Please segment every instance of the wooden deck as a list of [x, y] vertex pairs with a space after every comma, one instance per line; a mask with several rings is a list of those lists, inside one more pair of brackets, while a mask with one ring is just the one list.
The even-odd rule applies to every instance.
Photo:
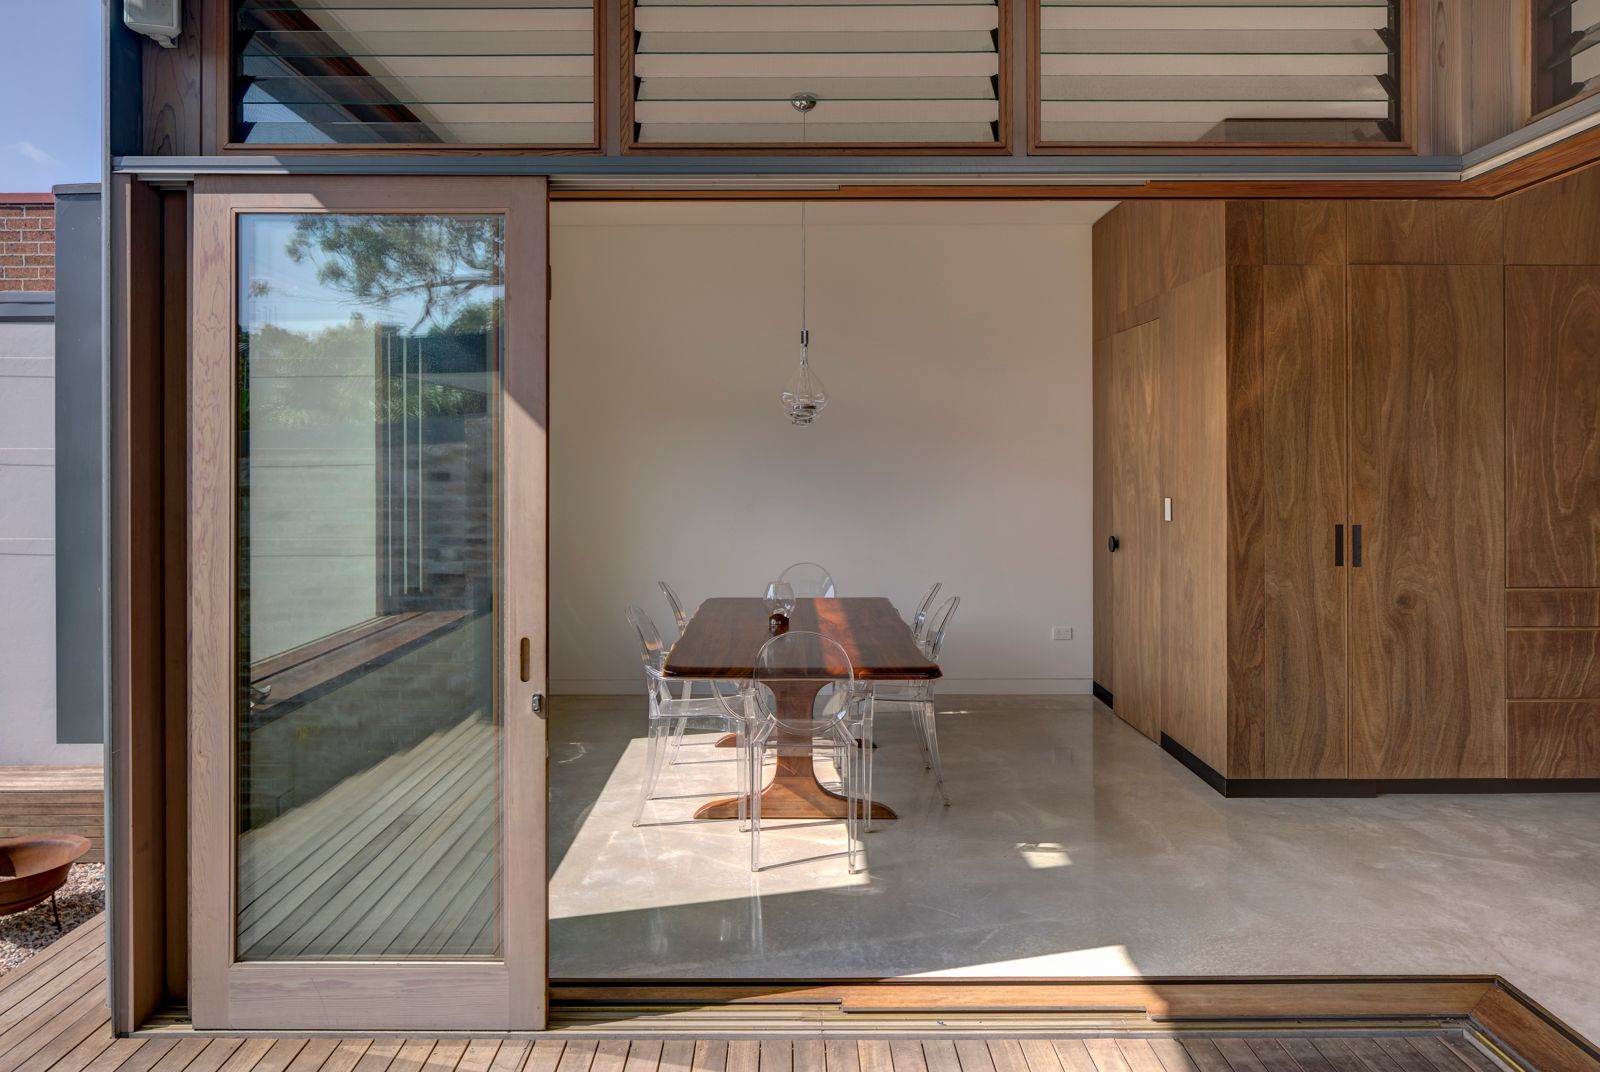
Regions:
[[89, 839], [91, 846], [83, 861], [87, 863], [104, 862], [104, 775], [101, 766], [2, 766], [0, 770], [0, 838], [45, 833], [77, 834]]
[[100, 916], [0, 980], [0, 1072], [1503, 1072], [1508, 1067], [1491, 1058], [1457, 1029], [1439, 1028], [1367, 1033], [1327, 1028], [1321, 1034], [1244, 1032], [1151, 1037], [1149, 1032], [1070, 1038], [924, 1038], [862, 1039], [813, 1036], [787, 1039], [583, 1038], [574, 1029], [533, 1038], [456, 1038], [214, 1037], [174, 1026], [128, 1038], [113, 1038], [105, 1002], [104, 921]]

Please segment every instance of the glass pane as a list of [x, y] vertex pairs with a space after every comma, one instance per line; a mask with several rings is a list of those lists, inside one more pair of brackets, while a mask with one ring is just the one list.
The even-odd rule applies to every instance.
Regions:
[[1400, 10], [1397, 0], [1293, 0], [1250, 4], [1179, 0], [1155, 4], [1122, 4], [1093, 0], [1043, 0], [1039, 13], [1040, 133], [1045, 143], [1242, 143], [1383, 144], [1399, 140]]
[[1555, 0], [1549, 3], [1533, 5], [1533, 110], [1536, 115], [1600, 90], [1600, 0]]
[[233, 0], [233, 140], [253, 144], [453, 144], [586, 145], [595, 138], [594, 0], [475, 0], [470, 6], [425, 0]]
[[499, 834], [502, 721], [497, 709], [499, 553], [494, 538], [505, 221], [497, 216], [246, 214], [239, 217], [238, 454], [237, 955], [241, 960], [496, 957], [500, 948]]
[[[845, 146], [865, 144], [979, 146], [996, 144], [1000, 138], [1001, 11], [995, 0], [814, 0], [798, 4], [743, 0], [640, 0], [634, 6], [635, 141], [649, 145]], [[818, 97], [816, 109], [802, 116], [790, 103], [797, 90]]]

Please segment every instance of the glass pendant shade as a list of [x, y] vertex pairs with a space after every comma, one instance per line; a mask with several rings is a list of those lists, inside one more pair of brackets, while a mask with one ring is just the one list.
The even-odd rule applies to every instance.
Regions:
[[822, 383], [810, 366], [807, 353], [808, 343], [808, 332], [802, 331], [800, 365], [785, 386], [781, 396], [782, 405], [795, 425], [809, 425], [827, 404], [827, 394]]

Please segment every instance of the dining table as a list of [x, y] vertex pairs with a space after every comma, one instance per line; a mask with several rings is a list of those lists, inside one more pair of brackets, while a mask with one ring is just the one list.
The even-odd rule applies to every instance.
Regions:
[[[908, 626], [889, 599], [881, 597], [796, 598], [787, 631], [818, 633], [838, 643], [849, 657], [853, 677], [860, 681], [913, 681], [940, 678], [941, 668], [924, 654]], [[771, 636], [767, 601], [760, 597], [714, 597], [703, 602], [685, 626], [680, 637], [667, 654], [661, 671], [665, 678], [720, 681], [753, 679], [758, 653]], [[774, 818], [845, 818], [847, 799], [824, 786], [817, 777], [810, 748], [779, 748], [774, 777], [761, 792], [761, 815]], [[785, 669], [782, 679], [765, 683], [774, 693], [779, 720], [796, 721], [811, 720], [818, 693], [842, 671], [818, 662], [792, 671]], [[697, 819], [737, 819], [739, 798], [733, 797], [708, 802], [696, 811]], [[873, 800], [871, 815], [876, 819], [895, 819], [894, 810]]]

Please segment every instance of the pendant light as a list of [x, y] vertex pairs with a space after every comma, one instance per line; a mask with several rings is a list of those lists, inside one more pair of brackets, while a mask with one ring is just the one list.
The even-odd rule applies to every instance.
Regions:
[[[807, 248], [806, 212], [808, 203], [802, 199], [800, 228], [801, 290], [800, 361], [798, 368], [786, 384], [781, 395], [782, 406], [795, 425], [810, 425], [828, 401], [824, 386], [810, 366], [808, 357], [809, 335], [806, 319]], [[813, 95], [801, 93], [791, 97], [790, 103], [801, 115], [801, 141], [805, 141], [805, 121], [807, 114], [816, 106], [817, 100]]]

